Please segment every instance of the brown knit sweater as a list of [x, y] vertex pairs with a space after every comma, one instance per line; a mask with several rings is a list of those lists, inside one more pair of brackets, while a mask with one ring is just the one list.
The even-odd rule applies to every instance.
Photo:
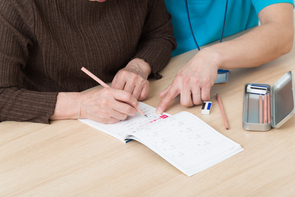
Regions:
[[109, 0], [103, 3], [85, 0], [0, 0], [0, 121], [26, 121], [47, 123], [54, 112], [57, 92], [78, 92], [99, 85], [79, 69], [84, 66], [104, 81], [111, 82], [118, 70], [123, 68], [133, 58], [140, 58], [149, 63], [154, 74], [158, 72], [166, 66], [170, 58], [170, 53], [176, 46], [171, 23], [171, 17], [166, 10], [163, 0]]

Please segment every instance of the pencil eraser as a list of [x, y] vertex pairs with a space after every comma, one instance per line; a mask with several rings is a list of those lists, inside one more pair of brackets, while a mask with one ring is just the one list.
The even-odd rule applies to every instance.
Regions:
[[202, 114], [209, 115], [212, 107], [212, 102], [208, 101], [204, 101], [202, 107], [201, 115]]
[[265, 95], [267, 91], [267, 87], [265, 86], [252, 85], [248, 85], [247, 88], [247, 92], [250, 93], [254, 94]]

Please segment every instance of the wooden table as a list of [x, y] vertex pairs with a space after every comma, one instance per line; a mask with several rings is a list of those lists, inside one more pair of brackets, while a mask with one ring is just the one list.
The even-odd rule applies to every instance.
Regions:
[[[279, 129], [273, 129], [267, 132], [259, 132], [247, 131], [242, 128], [243, 84], [250, 82], [272, 84], [290, 70], [295, 74], [295, 46], [292, 52], [274, 61], [256, 68], [241, 69], [231, 70], [229, 82], [213, 86], [211, 93], [211, 99], [213, 106], [210, 115], [201, 115], [201, 106], [196, 106], [189, 108], [182, 107], [179, 103], [179, 96], [170, 104], [166, 112], [172, 114], [185, 110], [194, 114], [218, 131], [241, 145], [245, 150], [230, 158], [191, 177], [188, 177], [152, 151], [136, 141], [126, 144], [77, 120], [71, 120], [53, 121], [50, 125], [33, 123], [5, 122], [0, 123], [0, 196], [36, 196], [40, 197], [47, 196], [61, 197], [78, 196], [200, 196], [295, 196], [295, 115]], [[162, 72], [163, 76], [161, 80], [151, 81], [150, 95], [144, 102], [155, 107], [160, 101], [159, 93], [165, 89], [173, 80], [176, 72], [195, 54], [196, 50], [173, 58], [169, 64]], [[215, 98], [216, 92], [221, 96], [227, 117], [229, 122], [230, 130], [225, 130], [217, 102]]]

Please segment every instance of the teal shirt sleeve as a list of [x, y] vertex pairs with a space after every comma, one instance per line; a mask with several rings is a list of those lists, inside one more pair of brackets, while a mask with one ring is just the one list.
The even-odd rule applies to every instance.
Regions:
[[[177, 48], [171, 53], [172, 57], [197, 48], [193, 36], [196, 38], [199, 46], [203, 46], [214, 41], [220, 40], [223, 27], [226, 0], [187, 0], [191, 24], [193, 30], [192, 32], [189, 24], [185, 1], [181, 0], [165, 0], [166, 6], [168, 11], [172, 16], [172, 22], [175, 36], [177, 43]], [[264, 8], [270, 5], [278, 3], [291, 3], [294, 7], [294, 0], [232, 0], [228, 2], [228, 6], [225, 26], [224, 31], [224, 38], [256, 26], [259, 24], [258, 13]]]
[[264, 8], [270, 5], [278, 3], [291, 3], [293, 6], [294, 8], [294, 0], [252, 0], [252, 3], [255, 9], [257, 14]]

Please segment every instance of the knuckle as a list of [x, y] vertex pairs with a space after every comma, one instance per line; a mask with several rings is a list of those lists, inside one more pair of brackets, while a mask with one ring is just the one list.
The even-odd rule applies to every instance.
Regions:
[[183, 74], [182, 73], [178, 73], [176, 76], [176, 78], [182, 78], [183, 76]]
[[192, 103], [188, 101], [181, 101], [181, 105], [185, 107], [191, 107], [192, 105]]
[[108, 119], [106, 123], [109, 124], [113, 124], [119, 122], [121, 120], [119, 120], [112, 118], [114, 119]]
[[145, 93], [140, 95], [138, 99], [139, 100], [141, 101], [142, 100], [146, 99], [148, 95], [148, 92]]
[[109, 120], [108, 118], [98, 118], [98, 120], [97, 121], [104, 124], [107, 124]]
[[109, 117], [108, 116], [108, 111], [105, 109], [101, 109], [100, 114], [103, 118]]
[[121, 109], [123, 113], [125, 113], [129, 114], [131, 110], [130, 108], [132, 107], [126, 104], [125, 104], [121, 106]]
[[179, 83], [182, 79], [183, 74], [182, 76], [182, 74], [178, 74], [178, 76], [177, 74], [174, 80], [174, 83], [177, 83], [175, 84]]
[[184, 82], [185, 87], [186, 86], [190, 85], [191, 81], [192, 80], [188, 77], [186, 77], [183, 82]]
[[200, 82], [200, 78], [196, 77], [193, 78], [193, 83], [195, 84], [199, 84]]
[[203, 85], [207, 85], [211, 84], [211, 82], [210, 78], [206, 76], [206, 77], [203, 78]]
[[[109, 106], [110, 104], [110, 102], [106, 99], [104, 99], [100, 101], [100, 104], [103, 106]], [[101, 109], [104, 111], [105, 111], [105, 109]]]
[[131, 74], [133, 75], [128, 76], [128, 80], [130, 83], [135, 84], [136, 81], [138, 80], [137, 75]]
[[123, 95], [125, 97], [123, 98], [129, 101], [133, 99], [132, 98], [133, 96], [128, 92], [127, 92]]
[[102, 120], [97, 121], [104, 124], [107, 124], [107, 120], [106, 119], [102, 119]]
[[136, 110], [132, 107], [127, 105], [124, 110], [126, 113], [126, 114], [131, 115], [135, 115], [136, 114]]
[[118, 72], [120, 75], [121, 76], [126, 76], [127, 74], [129, 72], [123, 69], [122, 69]]
[[103, 88], [101, 91], [101, 95], [105, 97], [110, 96], [108, 95], [112, 94], [112, 90], [109, 88]]
[[203, 98], [203, 100], [207, 101], [205, 100], [210, 100], [210, 95], [204, 95]]
[[121, 120], [125, 120], [128, 116], [126, 114], [122, 115], [123, 116], [119, 119]]
[[140, 92], [133, 92], [132, 96], [136, 99], [139, 99], [140, 94], [138, 93]]
[[195, 106], [196, 105], [198, 105], [202, 104], [202, 101], [201, 100], [198, 100], [194, 101]]
[[165, 95], [164, 99], [162, 100], [166, 101], [170, 100], [173, 96], [172, 92], [168, 91]]

